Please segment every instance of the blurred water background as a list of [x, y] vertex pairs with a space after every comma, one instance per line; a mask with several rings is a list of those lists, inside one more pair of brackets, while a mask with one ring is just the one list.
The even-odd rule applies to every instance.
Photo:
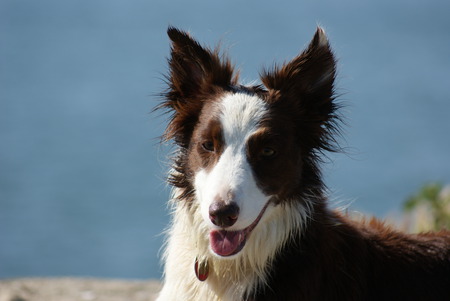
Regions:
[[351, 209], [382, 217], [399, 210], [401, 202], [429, 180], [450, 183], [450, 2], [409, 0], [345, 1], [198, 1], [121, 1], [99, 0], [62, 1], [52, 0], [0, 0], [0, 278], [27, 276], [83, 276], [137, 278], [157, 278], [161, 276], [158, 254], [163, 238], [161, 234], [169, 220], [166, 206], [169, 190], [164, 183], [169, 146], [158, 145], [158, 136], [163, 132], [165, 118], [150, 112], [159, 99], [153, 96], [162, 90], [169, 45], [165, 32], [169, 24], [191, 31], [198, 40], [211, 46], [221, 41], [240, 70], [244, 81], [256, 80], [261, 67], [291, 59], [310, 41], [317, 24], [324, 26], [339, 60], [338, 91], [346, 105], [344, 112], [348, 124], [342, 145], [347, 148], [347, 154], [329, 155], [332, 162], [325, 165], [324, 170], [335, 206], [349, 205]]

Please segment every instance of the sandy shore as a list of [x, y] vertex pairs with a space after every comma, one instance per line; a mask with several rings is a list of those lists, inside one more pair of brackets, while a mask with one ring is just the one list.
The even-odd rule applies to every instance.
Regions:
[[151, 301], [155, 299], [160, 288], [160, 281], [146, 281], [114, 280], [89, 278], [18, 278], [20, 279], [0, 280], [0, 301]]

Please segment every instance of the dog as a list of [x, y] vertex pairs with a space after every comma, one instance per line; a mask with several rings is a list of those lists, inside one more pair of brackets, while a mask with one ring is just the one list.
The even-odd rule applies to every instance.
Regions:
[[171, 115], [162, 139], [175, 142], [173, 164], [168, 181], [174, 187], [172, 200], [173, 214], [164, 253], [164, 284], [157, 300], [446, 300], [450, 300], [450, 231], [414, 235], [400, 233], [374, 218], [355, 221], [344, 214], [329, 208], [319, 165], [324, 152], [340, 150], [335, 139], [340, 131], [341, 118], [335, 94], [336, 59], [324, 30], [318, 27], [309, 46], [291, 61], [262, 70], [260, 78], [262, 84], [245, 86], [238, 83], [238, 75], [230, 61], [218, 48], [212, 49], [201, 45], [188, 33], [170, 26], [167, 33], [171, 41], [171, 52], [168, 62], [167, 89], [162, 94], [163, 100], [158, 107]]

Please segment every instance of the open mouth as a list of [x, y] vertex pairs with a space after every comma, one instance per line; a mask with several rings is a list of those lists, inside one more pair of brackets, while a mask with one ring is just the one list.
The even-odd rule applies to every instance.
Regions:
[[237, 231], [217, 230], [210, 230], [210, 242], [211, 248], [217, 255], [225, 257], [234, 255], [240, 252], [244, 247], [248, 237], [252, 231], [257, 225], [262, 217], [269, 203], [268, 201], [254, 222], [246, 228], [242, 230]]

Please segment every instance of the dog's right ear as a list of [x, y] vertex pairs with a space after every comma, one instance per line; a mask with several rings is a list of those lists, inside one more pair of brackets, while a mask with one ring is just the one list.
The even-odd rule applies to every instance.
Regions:
[[210, 92], [216, 87], [229, 87], [233, 79], [233, 67], [227, 59], [221, 60], [217, 49], [213, 51], [203, 47], [187, 33], [173, 27], [169, 27], [167, 33], [172, 42], [171, 52], [171, 56], [169, 60], [170, 73], [169, 78], [172, 91], [182, 98], [198, 98], [199, 94], [205, 94]]
[[160, 107], [169, 109], [172, 113], [171, 119], [165, 133], [164, 138], [168, 140], [175, 139], [176, 143], [184, 148], [188, 142], [191, 134], [205, 101], [211, 98], [216, 94], [237, 83], [237, 76], [233, 76], [233, 67], [228, 59], [220, 56], [218, 49], [212, 50], [203, 47], [187, 33], [178, 29], [173, 27], [169, 27], [167, 32], [171, 42], [171, 54], [168, 60], [169, 66], [169, 75], [167, 76], [168, 90], [164, 93], [165, 101]]

